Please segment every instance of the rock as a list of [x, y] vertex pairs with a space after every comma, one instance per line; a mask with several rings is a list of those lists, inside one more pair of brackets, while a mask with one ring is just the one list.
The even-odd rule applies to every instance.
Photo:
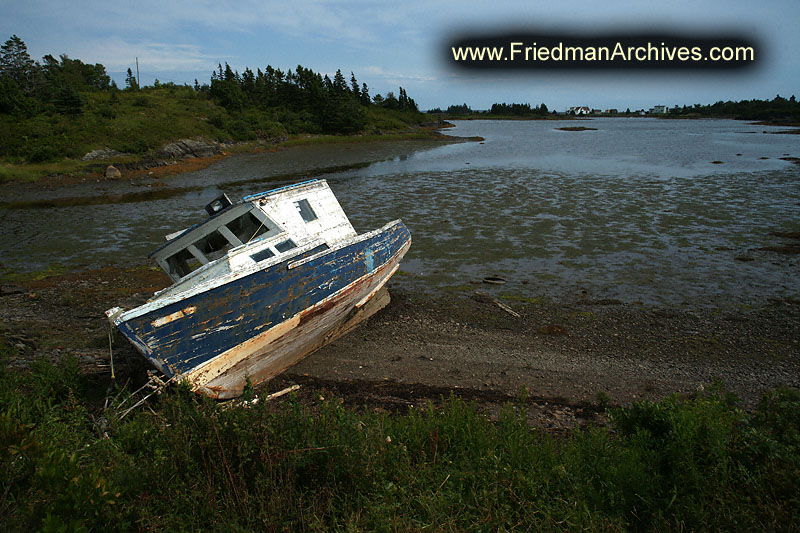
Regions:
[[221, 152], [221, 147], [217, 142], [211, 143], [200, 140], [184, 139], [179, 141], [165, 145], [157, 153], [157, 157], [164, 159], [178, 159], [186, 157], [209, 157]]
[[112, 158], [113, 157], [129, 155], [125, 153], [113, 149], [105, 148], [99, 149], [93, 150], [84, 155], [80, 160], [84, 161], [103, 160]]
[[106, 178], [116, 179], [121, 177], [121, 173], [119, 169], [112, 165], [109, 165], [106, 169], [104, 174]]
[[562, 325], [556, 324], [551, 325], [546, 325], [539, 328], [538, 331], [540, 334], [549, 335], [567, 335], [567, 330]]

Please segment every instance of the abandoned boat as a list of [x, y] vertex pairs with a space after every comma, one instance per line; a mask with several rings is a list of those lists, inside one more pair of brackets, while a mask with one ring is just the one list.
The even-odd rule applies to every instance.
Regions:
[[411, 245], [410, 233], [399, 219], [373, 231], [358, 236], [325, 180], [314, 180], [249, 196], [234, 204], [224, 195], [206, 206], [209, 216], [205, 221], [167, 237], [167, 242], [150, 254], [175, 283], [157, 293], [145, 304], [130, 310], [112, 308], [105, 313], [140, 353], [169, 378], [188, 381], [195, 391], [220, 399], [240, 396], [248, 380], [255, 384], [271, 378], [381, 309], [390, 301], [384, 286]]

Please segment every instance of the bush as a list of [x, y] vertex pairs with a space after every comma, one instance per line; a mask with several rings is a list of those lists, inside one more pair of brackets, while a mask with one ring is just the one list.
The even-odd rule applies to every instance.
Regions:
[[48, 162], [60, 159], [63, 155], [60, 151], [50, 146], [38, 146], [31, 151], [27, 158], [29, 162], [34, 163]]
[[132, 139], [126, 143], [125, 143], [120, 146], [120, 151], [128, 153], [139, 154], [145, 153], [153, 147], [145, 140], [143, 139]]
[[[228, 409], [191, 393], [186, 386], [174, 387], [150, 401], [150, 410], [137, 410], [121, 421], [114, 407], [104, 411], [96, 390], [80, 373], [76, 358], [66, 358], [57, 365], [38, 361], [27, 373], [6, 369], [9, 348], [0, 342], [0, 468], [4, 473], [4, 495], [0, 500], [0, 517], [20, 529], [121, 529], [194, 530], [211, 527], [228, 530], [362, 530], [385, 529], [512, 530], [521, 524], [540, 530], [797, 529], [800, 525], [798, 430], [800, 395], [795, 391], [773, 391], [750, 418], [717, 393], [686, 399], [672, 398], [612, 410], [614, 428], [588, 428], [557, 437], [529, 428], [524, 404], [505, 406], [496, 422], [490, 422], [476, 407], [454, 397], [394, 415], [347, 408], [327, 392], [313, 393], [304, 404], [297, 398]], [[112, 405], [128, 394], [121, 389]]]

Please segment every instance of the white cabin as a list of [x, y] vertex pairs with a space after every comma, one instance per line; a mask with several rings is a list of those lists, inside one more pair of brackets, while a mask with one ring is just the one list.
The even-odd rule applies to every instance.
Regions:
[[232, 204], [224, 194], [205, 207], [210, 215], [208, 219], [185, 230], [167, 236], [167, 243], [150, 254], [176, 284], [156, 294], [158, 298], [177, 293], [208, 281], [262, 268], [323, 245], [327, 248], [333, 247], [336, 243], [357, 235], [333, 193], [325, 180], [313, 180], [303, 183], [245, 197], [240, 203]]

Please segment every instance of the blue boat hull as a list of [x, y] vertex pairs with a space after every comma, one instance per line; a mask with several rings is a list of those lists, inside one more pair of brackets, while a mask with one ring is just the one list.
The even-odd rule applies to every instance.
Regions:
[[399, 221], [365, 237], [321, 253], [322, 248], [315, 249], [211, 289], [118, 322], [119, 329], [137, 349], [168, 377], [188, 380], [197, 391], [218, 398], [234, 397], [240, 395], [246, 382], [258, 383], [275, 375], [364, 319], [388, 302], [388, 296], [379, 291], [396, 269], [411, 242], [409, 230]]

